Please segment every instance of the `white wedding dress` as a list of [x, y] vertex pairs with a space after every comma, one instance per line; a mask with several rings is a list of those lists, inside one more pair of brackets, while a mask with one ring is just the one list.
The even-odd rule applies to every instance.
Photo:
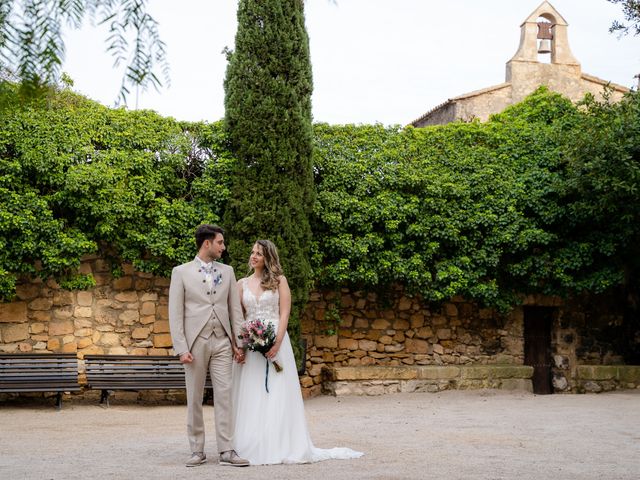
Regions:
[[[307, 463], [330, 459], [347, 459], [360, 457], [364, 454], [347, 448], [320, 449], [314, 447], [308, 431], [295, 361], [289, 337], [286, 333], [275, 360], [282, 366], [283, 370], [279, 373], [269, 362], [268, 393], [265, 387], [266, 358], [260, 353], [248, 351], [245, 363], [241, 365], [234, 362], [233, 401], [235, 427], [234, 439], [235, 449], [238, 455], [249, 460], [251, 464]], [[245, 283], [242, 300], [247, 321], [258, 319], [272, 322], [277, 332], [279, 318], [279, 296], [277, 291], [266, 290], [257, 299]]]

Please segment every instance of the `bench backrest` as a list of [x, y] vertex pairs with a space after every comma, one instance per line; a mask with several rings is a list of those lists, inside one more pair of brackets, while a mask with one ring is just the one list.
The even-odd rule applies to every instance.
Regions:
[[184, 368], [177, 357], [161, 356], [115, 355], [86, 355], [85, 360], [87, 380], [89, 387], [95, 389], [168, 389], [172, 388], [179, 389], [185, 388]]
[[0, 354], [0, 391], [7, 392], [33, 392], [37, 391], [50, 392], [75, 391], [81, 390], [78, 381], [78, 363], [76, 354], [56, 354], [44, 353], [42, 354]]

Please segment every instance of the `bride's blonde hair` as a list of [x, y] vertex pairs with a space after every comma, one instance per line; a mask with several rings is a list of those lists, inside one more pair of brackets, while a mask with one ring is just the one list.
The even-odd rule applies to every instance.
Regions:
[[[261, 286], [266, 290], [275, 290], [279, 287], [280, 277], [284, 274], [281, 266], [277, 249], [274, 243], [269, 240], [258, 240], [254, 243], [261, 246], [264, 262], [264, 268], [261, 277]], [[249, 261], [249, 267], [250, 271], [253, 270]]]

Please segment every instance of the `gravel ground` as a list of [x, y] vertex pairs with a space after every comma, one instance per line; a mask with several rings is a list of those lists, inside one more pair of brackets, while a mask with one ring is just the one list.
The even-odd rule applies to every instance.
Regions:
[[0, 403], [0, 479], [190, 479], [381, 479], [518, 479], [637, 480], [640, 476], [640, 390], [592, 395], [559, 395], [537, 396], [526, 392], [482, 391], [401, 394], [373, 397], [319, 397], [305, 401], [308, 422], [315, 445], [319, 447], [347, 446], [365, 452], [365, 457], [353, 460], [332, 460], [309, 465], [226, 467], [217, 464], [213, 431], [213, 407], [205, 407], [209, 441], [206, 446], [209, 463], [189, 470], [182, 464], [189, 454], [186, 434], [186, 406], [139, 405], [116, 401], [107, 409], [91, 403], [65, 403], [61, 412], [56, 411], [51, 401], [33, 400], [26, 404]]

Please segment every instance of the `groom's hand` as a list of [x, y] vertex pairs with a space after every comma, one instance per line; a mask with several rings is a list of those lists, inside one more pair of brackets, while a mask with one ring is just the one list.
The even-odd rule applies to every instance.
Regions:
[[232, 345], [232, 346], [234, 353], [234, 357], [237, 363], [242, 364], [245, 362], [245, 354], [243, 350], [243, 349], [237, 347]]
[[186, 352], [180, 356], [180, 362], [183, 363], [192, 363], [193, 361], [193, 356], [190, 352]]

